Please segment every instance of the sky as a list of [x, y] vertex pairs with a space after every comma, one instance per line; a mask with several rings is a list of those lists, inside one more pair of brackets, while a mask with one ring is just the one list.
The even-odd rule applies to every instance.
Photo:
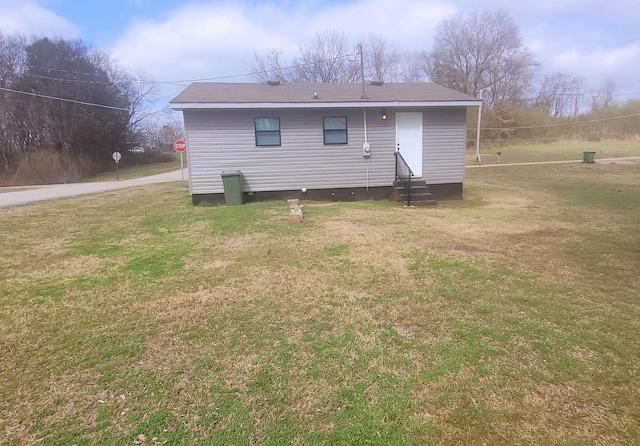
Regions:
[[524, 44], [534, 53], [540, 65], [539, 75], [561, 72], [583, 78], [587, 91], [598, 89], [607, 79], [615, 82], [615, 102], [622, 103], [629, 99], [640, 99], [640, 3], [636, 0], [467, 0], [306, 0], [223, 1], [213, 0], [186, 1], [172, 0], [0, 0], [0, 32], [7, 34], [19, 33], [28, 36], [44, 36], [83, 40], [88, 46], [108, 50], [124, 68], [133, 73], [143, 71], [158, 82], [158, 103], [168, 102], [192, 80], [251, 81], [250, 73], [255, 54], [273, 49], [280, 49], [286, 60], [295, 55], [299, 44], [309, 40], [318, 32], [335, 29], [359, 40], [372, 34], [379, 35], [400, 49], [414, 51], [430, 50], [437, 24], [451, 15], [507, 9], [520, 29]]

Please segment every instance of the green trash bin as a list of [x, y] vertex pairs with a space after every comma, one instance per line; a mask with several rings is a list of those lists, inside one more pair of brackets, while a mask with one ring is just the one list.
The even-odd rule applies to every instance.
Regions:
[[225, 201], [227, 205], [243, 205], [242, 180], [242, 175], [240, 171], [223, 171], [221, 175], [224, 189]]
[[596, 151], [584, 151], [583, 154], [583, 163], [595, 163], [595, 159]]

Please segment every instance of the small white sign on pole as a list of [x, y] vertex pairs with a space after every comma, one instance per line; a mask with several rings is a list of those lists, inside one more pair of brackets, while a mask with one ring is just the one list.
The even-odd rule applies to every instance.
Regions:
[[119, 171], [118, 166], [119, 168], [119, 162], [121, 158], [121, 153], [117, 151], [115, 152], [113, 152], [112, 157], [116, 164], [116, 180], [119, 181]]

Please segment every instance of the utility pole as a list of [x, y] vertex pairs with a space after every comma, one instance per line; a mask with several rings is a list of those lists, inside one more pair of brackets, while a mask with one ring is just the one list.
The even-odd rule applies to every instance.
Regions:
[[[479, 105], [478, 112], [477, 128], [476, 147], [476, 162], [477, 164], [481, 164], [480, 146], [480, 138], [481, 122], [482, 108], [483, 104], [482, 103]], [[484, 89], [480, 89], [480, 99], [483, 100], [484, 93]]]
[[365, 92], [365, 87], [364, 68], [363, 47], [363, 46], [360, 42], [357, 46], [358, 49], [360, 54], [360, 66], [361, 72], [362, 90], [362, 94], [360, 98], [361, 100], [365, 100], [368, 99]]

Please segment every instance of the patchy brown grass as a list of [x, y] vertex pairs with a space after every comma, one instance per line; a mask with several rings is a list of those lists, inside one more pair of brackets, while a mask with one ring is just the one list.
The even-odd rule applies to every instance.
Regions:
[[162, 185], [137, 189], [131, 195], [103, 194], [100, 199], [78, 198], [3, 210], [0, 229], [4, 242], [0, 266], [0, 444], [130, 444], [141, 436], [170, 444], [483, 444], [632, 444], [639, 441], [640, 394], [637, 383], [638, 279], [639, 164], [479, 169], [469, 172], [464, 201], [440, 204], [434, 209], [404, 208], [393, 203], [305, 203], [305, 221], [298, 226], [287, 223], [285, 203], [261, 203], [237, 207], [191, 207], [183, 185]]

